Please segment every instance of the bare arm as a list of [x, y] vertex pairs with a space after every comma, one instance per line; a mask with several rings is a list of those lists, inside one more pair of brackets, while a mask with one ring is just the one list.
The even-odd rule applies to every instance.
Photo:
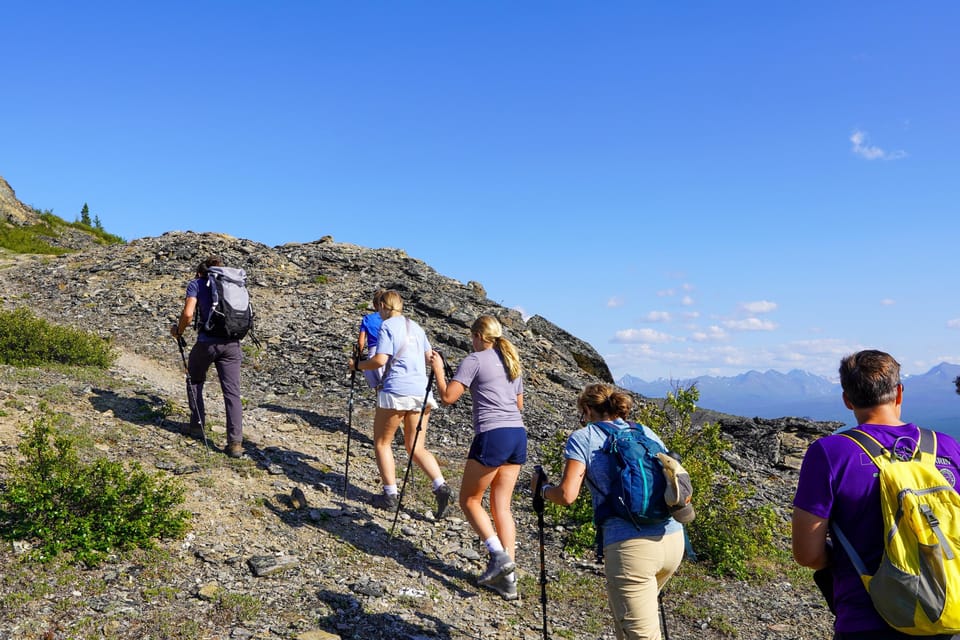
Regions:
[[[563, 506], [569, 506], [577, 499], [585, 476], [586, 467], [582, 462], [570, 459], [566, 459], [559, 485], [544, 484], [543, 495], [544, 499]], [[531, 491], [535, 491], [537, 478], [535, 473], [531, 482]]]
[[187, 297], [185, 300], [184, 306], [177, 324], [171, 327], [171, 334], [175, 337], [180, 337], [192, 321], [196, 309], [197, 301], [197, 297]]
[[829, 563], [827, 544], [828, 521], [799, 508], [794, 507], [792, 518], [792, 546], [794, 559], [800, 565], [816, 570], [826, 567]]
[[454, 403], [461, 397], [465, 390], [464, 384], [454, 380], [447, 383], [445, 375], [444, 365], [442, 356], [437, 351], [433, 351], [428, 354], [428, 362], [433, 370], [440, 399], [443, 403], [448, 405]]

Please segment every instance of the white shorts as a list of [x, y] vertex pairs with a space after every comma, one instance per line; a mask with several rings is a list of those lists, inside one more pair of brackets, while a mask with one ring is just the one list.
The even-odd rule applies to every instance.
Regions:
[[[416, 396], [400, 395], [382, 391], [378, 391], [377, 407], [397, 411], [420, 411], [423, 406], [423, 395]], [[431, 409], [435, 409], [438, 405], [431, 392], [427, 398], [427, 404]]]

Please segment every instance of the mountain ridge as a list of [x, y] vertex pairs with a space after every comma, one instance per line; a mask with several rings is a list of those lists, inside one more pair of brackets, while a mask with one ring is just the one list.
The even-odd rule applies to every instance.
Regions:
[[[728, 414], [771, 418], [796, 416], [818, 421], [838, 421], [854, 427], [853, 413], [842, 404], [840, 384], [825, 377], [798, 369], [783, 373], [772, 369], [766, 371], [750, 370], [734, 376], [702, 376], [677, 380], [659, 379], [648, 381], [626, 374], [616, 381], [618, 385], [647, 397], [662, 397], [678, 386], [686, 387], [695, 384], [700, 392], [700, 405]], [[926, 373], [903, 376], [904, 392], [903, 419], [956, 436], [960, 435], [960, 400], [957, 396], [954, 380], [960, 375], [960, 365], [944, 362], [931, 367]]]

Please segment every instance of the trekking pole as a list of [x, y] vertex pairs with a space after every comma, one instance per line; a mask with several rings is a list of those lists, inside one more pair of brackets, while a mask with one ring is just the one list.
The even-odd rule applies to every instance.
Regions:
[[663, 593], [661, 590], [658, 594], [658, 604], [662, 627], [663, 633], [663, 640], [669, 640], [669, 637], [665, 613], [663, 606]]
[[359, 361], [360, 352], [359, 351], [359, 345], [355, 343], [353, 349], [354, 366], [351, 371], [350, 384], [350, 388], [347, 407], [348, 413], [347, 432], [346, 455], [343, 490], [343, 500], [346, 501], [347, 497], [349, 470], [350, 448], [352, 433], [352, 417], [354, 401], [354, 393], [356, 374], [357, 370], [356, 367]]
[[423, 419], [425, 414], [432, 384], [434, 379], [434, 374], [432, 366], [428, 378], [425, 396], [416, 428], [413, 444], [410, 449], [410, 452], [402, 486], [399, 493], [396, 511], [390, 531], [389, 537], [393, 537], [394, 531], [401, 508], [402, 502], [412, 465], [419, 436], [422, 426]]
[[542, 624], [544, 640], [549, 640], [547, 614], [547, 593], [546, 589], [547, 579], [545, 565], [544, 511], [545, 507], [545, 501], [542, 494], [542, 489], [547, 477], [541, 466], [537, 465], [534, 470], [537, 475], [533, 500], [533, 507], [537, 514], [538, 523], [540, 566], [540, 578], [539, 582], [541, 587], [540, 599], [542, 606]]
[[209, 446], [206, 435], [202, 417], [200, 414], [200, 409], [193, 386], [184, 350], [187, 341], [181, 335], [176, 338], [181, 357], [183, 364], [188, 395], [188, 399], [191, 404], [191, 412], [196, 411], [198, 423], [200, 427], [205, 451], [205, 458], [209, 460]]

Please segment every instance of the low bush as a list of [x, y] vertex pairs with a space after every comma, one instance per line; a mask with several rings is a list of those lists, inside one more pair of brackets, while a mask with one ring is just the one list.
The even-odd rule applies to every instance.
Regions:
[[92, 333], [55, 325], [36, 317], [24, 306], [11, 311], [0, 310], [0, 363], [21, 367], [54, 364], [108, 368], [117, 357], [107, 341]]
[[26, 540], [36, 544], [35, 557], [45, 559], [70, 551], [78, 561], [91, 565], [99, 564], [107, 553], [135, 548], [151, 548], [157, 538], [180, 537], [188, 528], [189, 512], [177, 508], [183, 501], [183, 490], [171, 481], [147, 473], [136, 463], [127, 466], [101, 458], [88, 463], [80, 461], [74, 438], [56, 430], [58, 417], [44, 408], [19, 446], [23, 459], [7, 460], [8, 481], [0, 494], [0, 535], [7, 540]]

